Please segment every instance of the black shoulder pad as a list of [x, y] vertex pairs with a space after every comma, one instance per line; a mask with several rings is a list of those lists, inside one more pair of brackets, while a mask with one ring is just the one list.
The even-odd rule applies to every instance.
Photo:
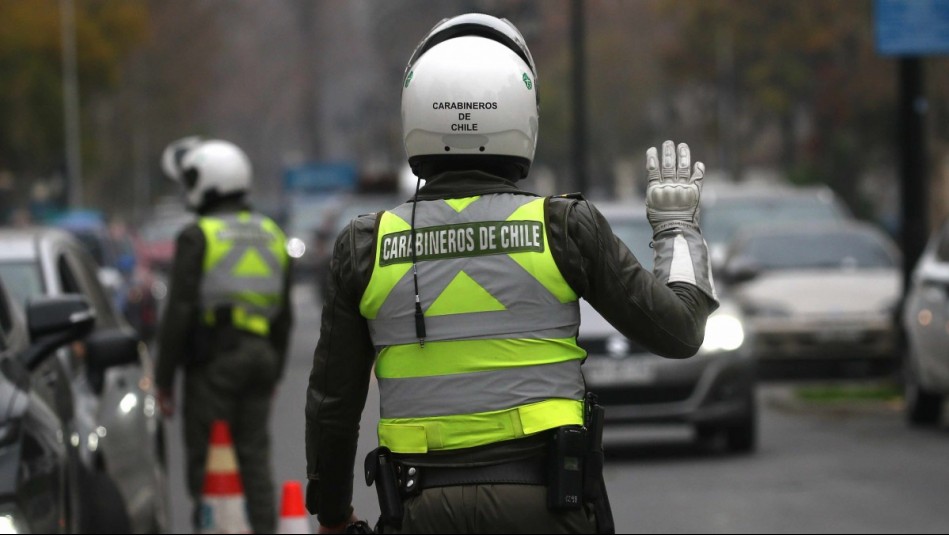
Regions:
[[579, 200], [585, 200], [583, 194], [579, 192], [572, 193], [568, 193], [557, 195], [551, 197], [558, 198], [563, 198]]

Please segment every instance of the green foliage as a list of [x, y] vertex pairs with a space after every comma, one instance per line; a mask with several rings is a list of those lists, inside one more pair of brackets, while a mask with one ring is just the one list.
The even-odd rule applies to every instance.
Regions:
[[[0, 129], [0, 170], [6, 170], [26, 179], [50, 173], [63, 165], [63, 112], [61, 22], [58, 2], [51, 0], [3, 0], [0, 4]], [[75, 32], [81, 103], [86, 104], [90, 96], [114, 90], [119, 82], [121, 62], [130, 50], [146, 37], [147, 13], [143, 2], [118, 0], [75, 0]]]
[[[762, 141], [769, 125], [781, 135], [778, 160], [796, 183], [824, 181], [839, 191], [855, 191], [854, 185], [872, 155], [891, 153], [896, 82], [893, 61], [879, 56], [874, 49], [870, 0], [828, 2], [819, 0], [743, 0], [688, 2], [661, 0], [658, 9], [675, 26], [675, 32], [662, 49], [668, 76], [679, 83], [703, 83], [720, 92], [730, 86], [735, 94], [735, 149], [740, 163], [776, 160], [764, 152], [775, 148]], [[854, 205], [858, 199], [846, 199]]]

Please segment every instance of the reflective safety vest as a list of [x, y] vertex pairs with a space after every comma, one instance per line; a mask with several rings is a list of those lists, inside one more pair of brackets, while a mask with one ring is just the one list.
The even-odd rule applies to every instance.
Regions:
[[279, 226], [267, 217], [249, 212], [201, 217], [198, 223], [204, 234], [206, 241], [201, 289], [201, 296], [205, 324], [212, 325], [216, 323], [215, 310], [221, 306], [231, 306], [231, 324], [238, 329], [262, 336], [269, 335], [270, 324], [282, 305], [284, 280], [289, 258], [286, 252], [286, 238]]
[[473, 447], [522, 437], [565, 425], [581, 425], [585, 387], [580, 367], [586, 352], [575, 344], [580, 321], [577, 295], [565, 281], [550, 252], [545, 223], [545, 198], [512, 194], [495, 194], [465, 198], [418, 202], [415, 235], [419, 292], [425, 319], [426, 335], [424, 346], [417, 340], [415, 325], [415, 295], [412, 272], [411, 235], [411, 202], [384, 213], [379, 218], [374, 271], [359, 306], [378, 354], [375, 368], [380, 390], [379, 442], [397, 453], [417, 453]]

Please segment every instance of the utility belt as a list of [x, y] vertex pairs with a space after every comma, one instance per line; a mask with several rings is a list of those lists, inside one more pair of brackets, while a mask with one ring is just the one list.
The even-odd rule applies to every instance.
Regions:
[[550, 431], [549, 446], [545, 455], [487, 465], [454, 467], [417, 466], [396, 460], [388, 448], [382, 446], [370, 452], [365, 461], [365, 473], [367, 485], [375, 484], [381, 512], [376, 531], [381, 533], [387, 525], [400, 530], [404, 512], [403, 503], [426, 489], [440, 487], [483, 484], [508, 484], [541, 485], [547, 487], [547, 508], [552, 511], [578, 509], [588, 502], [594, 506], [598, 533], [614, 533], [613, 518], [603, 478], [603, 458], [602, 441], [603, 409], [597, 402], [595, 395], [588, 393], [585, 404], [584, 426], [561, 426]]
[[210, 328], [219, 329], [232, 328], [239, 331], [265, 337], [269, 336], [270, 322], [268, 317], [262, 314], [250, 312], [244, 306], [227, 304], [229, 305], [219, 305], [211, 309], [206, 310], [204, 314], [204, 325]]

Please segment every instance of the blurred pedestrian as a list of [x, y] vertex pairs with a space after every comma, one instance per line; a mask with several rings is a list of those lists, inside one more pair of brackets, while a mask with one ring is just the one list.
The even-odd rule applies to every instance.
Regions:
[[356, 519], [351, 504], [354, 460], [360, 419], [374, 365], [380, 392], [379, 448], [366, 459], [365, 476], [378, 487], [383, 532], [453, 533], [464, 532], [524, 533], [613, 532], [612, 517], [602, 476], [602, 409], [586, 391], [580, 366], [587, 353], [577, 345], [580, 296], [586, 299], [621, 332], [659, 355], [678, 359], [695, 355], [703, 341], [706, 318], [717, 306], [706, 246], [696, 222], [704, 165], [692, 163], [688, 145], [669, 142], [647, 151], [647, 213], [654, 230], [655, 272], [647, 271], [611, 230], [607, 220], [579, 194], [541, 197], [517, 188], [532, 164], [538, 131], [537, 74], [523, 36], [506, 20], [480, 14], [466, 14], [440, 22], [420, 43], [408, 63], [402, 83], [403, 140], [413, 172], [427, 183], [408, 202], [391, 210], [354, 219], [337, 238], [306, 404], [307, 506], [318, 518], [323, 532], [339, 532]]
[[255, 533], [273, 533], [276, 526], [275, 495], [270, 456], [270, 415], [273, 396], [284, 367], [292, 321], [289, 289], [290, 265], [283, 231], [269, 218], [253, 211], [247, 201], [253, 173], [246, 153], [230, 142], [192, 137], [176, 141], [166, 148], [161, 164], [167, 176], [182, 184], [188, 207], [199, 215], [197, 221], [183, 229], [177, 237], [168, 301], [160, 326], [156, 377], [162, 414], [170, 417], [175, 411], [173, 390], [176, 368], [184, 368], [183, 430], [187, 460], [187, 483], [195, 508], [193, 518], [196, 530], [212, 421], [224, 418], [230, 425], [246, 498], [250, 524]]

